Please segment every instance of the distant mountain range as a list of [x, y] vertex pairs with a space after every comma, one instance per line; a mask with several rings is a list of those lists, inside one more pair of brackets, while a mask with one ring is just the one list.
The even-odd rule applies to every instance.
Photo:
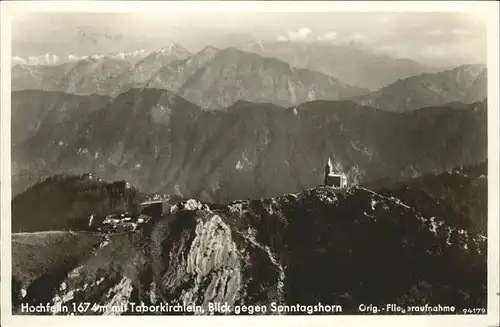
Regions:
[[[353, 94], [365, 94], [367, 90], [349, 86], [327, 75], [302, 69], [296, 69], [281, 61], [262, 57], [232, 48], [221, 50], [211, 47], [207, 47], [198, 53], [183, 60], [173, 60], [167, 63], [159, 69], [148, 70], [156, 73], [152, 76], [148, 75], [145, 79], [140, 69], [136, 69], [134, 74], [123, 74], [111, 83], [116, 86], [114, 96], [137, 86], [171, 90], [203, 108], [221, 110], [240, 100], [245, 100], [255, 102], [269, 102], [279, 105], [289, 106], [317, 99], [335, 100], [349, 97]], [[137, 71], [141, 77], [136, 78]]]
[[100, 95], [115, 96], [132, 88], [143, 87], [152, 87], [170, 90], [207, 109], [223, 109], [239, 100], [245, 100], [255, 102], [269, 102], [279, 105], [290, 106], [313, 100], [337, 100], [367, 93], [368, 90], [347, 85], [333, 77], [320, 73], [292, 67], [288, 64], [277, 59], [267, 58], [232, 48], [221, 50], [209, 47], [192, 56], [188, 51], [173, 42], [170, 46], [150, 54], [132, 66], [127, 61], [108, 58], [91, 59], [55, 66], [14, 66], [12, 72], [12, 90], [37, 89], [86, 95], [95, 93]]
[[136, 63], [132, 69], [128, 72], [126, 72], [126, 77], [135, 85], [139, 85], [146, 82], [163, 67], [173, 61], [186, 59], [191, 56], [191, 53], [186, 49], [176, 43], [171, 43], [166, 47], [162, 48], [149, 54], [144, 58]]
[[209, 46], [196, 53], [187, 59], [174, 61], [166, 65], [159, 70], [157, 72], [151, 79], [149, 79], [145, 85], [150, 88], [166, 89], [173, 90], [180, 90], [190, 77], [191, 77], [199, 70], [213, 61], [220, 51], [219, 49]]
[[[332, 76], [349, 85], [374, 90], [388, 85], [400, 79], [424, 73], [432, 73], [445, 70], [441, 67], [429, 67], [407, 58], [395, 58], [388, 55], [378, 53], [352, 45], [335, 45], [322, 42], [296, 42], [288, 41], [284, 42], [258, 41], [249, 39], [244, 42], [235, 41], [235, 47], [244, 51], [258, 54], [265, 57], [273, 57], [289, 63], [293, 67], [302, 68], [319, 72]], [[107, 57], [117, 59], [122, 59], [134, 64], [150, 54], [158, 53], [159, 51], [148, 51], [142, 50], [118, 52], [104, 52], [81, 57], [70, 55], [64, 58], [50, 53], [38, 56], [22, 57], [16, 56], [12, 58], [13, 64], [36, 65], [54, 65], [84, 59]], [[174, 47], [184, 50], [180, 52], [190, 52], [175, 42], [170, 42], [162, 48], [167, 49]], [[217, 40], [213, 39], [214, 45], [218, 47]], [[224, 49], [229, 45], [221, 45]], [[121, 36], [116, 36], [117, 40]]]
[[33, 66], [27, 65], [17, 65], [12, 68], [12, 90], [25, 90], [29, 89], [62, 92], [85, 95], [94, 94], [106, 95], [110, 92], [104, 87], [107, 85], [107, 80], [119, 75], [132, 69], [131, 64], [125, 60], [109, 58], [97, 58], [83, 59], [75, 62], [71, 62], [60, 65], [37, 65]]
[[[39, 128], [30, 130], [25, 142], [13, 147], [12, 156], [16, 174], [13, 178], [14, 193], [21, 191], [41, 177], [58, 173], [81, 173], [92, 171], [109, 180], [127, 180], [141, 188], [152, 192], [171, 193], [218, 202], [251, 197], [273, 196], [318, 185], [322, 182], [323, 167], [327, 158], [331, 157], [339, 170], [348, 174], [350, 183], [363, 182], [390, 176], [401, 178], [413, 177], [430, 172], [438, 172], [457, 166], [474, 164], [486, 160], [486, 102], [476, 103], [463, 110], [446, 107], [424, 108], [405, 114], [383, 111], [346, 101], [314, 101], [295, 107], [285, 108], [270, 104], [259, 104], [240, 101], [223, 111], [206, 111], [168, 91], [155, 89], [133, 89], [120, 96], [103, 108], [75, 118], [64, 123], [62, 129], [54, 119], [45, 119], [39, 124]], [[12, 94], [21, 107], [27, 107], [18, 102], [29, 101], [24, 91]]]
[[[43, 38], [29, 37], [26, 39], [14, 37], [12, 41], [12, 62], [16, 64], [41, 65], [48, 65], [61, 64], [91, 57], [97, 58], [102, 56], [125, 59], [133, 62], [137, 60], [158, 47], [158, 43], [167, 45], [172, 41], [162, 35], [140, 35], [140, 37], [135, 37], [108, 29], [104, 30], [97, 30], [88, 26], [80, 26], [77, 28], [59, 29], [53, 24], [49, 24], [50, 17], [47, 22], [41, 26]], [[27, 30], [35, 27], [32, 26], [25, 26]]]
[[[309, 52], [318, 52], [331, 59], [329, 51], [348, 58], [350, 63], [337, 64], [335, 60], [328, 60], [331, 65], [359, 77], [376, 76], [385, 76], [391, 72], [396, 72], [386, 79], [387, 83], [396, 81], [390, 85], [380, 82], [381, 89], [372, 92], [356, 86], [364, 83], [343, 83], [353, 78], [336, 78], [337, 74], [343, 77], [345, 72], [337, 72], [321, 69], [314, 70], [297, 68], [287, 62], [305, 66], [296, 60], [283, 61], [270, 57], [265, 57], [233, 48], [219, 49], [210, 46], [193, 55], [177, 43], [171, 43], [166, 47], [148, 54], [133, 62], [124, 59], [96, 56], [59, 65], [17, 65], [12, 68], [12, 90], [25, 90], [29, 89], [61, 92], [83, 95], [96, 94], [115, 97], [133, 88], [155, 88], [168, 90], [203, 108], [219, 110], [224, 109], [240, 100], [261, 103], [268, 103], [288, 107], [315, 100], [335, 100], [350, 99], [361, 104], [391, 111], [407, 111], [429, 106], [439, 106], [454, 102], [469, 104], [486, 99], [487, 87], [487, 74], [485, 65], [467, 65], [436, 73], [421, 73], [430, 70], [414, 68], [419, 65], [409, 60], [411, 68], [398, 67], [407, 61], [381, 56], [383, 64], [358, 48], [336, 47], [287, 42], [253, 45], [250, 50], [257, 52], [271, 51], [261, 54], [270, 56], [274, 50], [297, 55], [301, 54], [306, 58], [314, 58]], [[369, 69], [359, 70], [365, 64], [382, 71], [369, 73]], [[319, 59], [313, 63], [321, 63]]]
[[225, 108], [240, 100], [265, 103], [269, 102], [277, 105], [286, 106], [297, 105], [307, 101], [318, 100], [336, 100], [348, 98], [355, 94], [365, 94], [366, 90], [345, 84], [330, 76], [309, 70], [295, 68], [284, 62], [276, 59], [266, 58], [238, 50], [234, 48], [228, 48], [217, 53], [212, 61], [204, 66], [191, 76], [181, 88], [179, 94], [187, 99], [205, 108], [216, 109]]
[[33, 66], [40, 65], [58, 65], [73, 62], [80, 60], [87, 59], [95, 59], [104, 58], [121, 59], [133, 64], [142, 59], [149, 54], [143, 49], [139, 49], [132, 51], [109, 53], [105, 55], [101, 54], [85, 55], [81, 56], [69, 55], [65, 57], [61, 57], [57, 55], [47, 53], [42, 55], [35, 56], [31, 56], [24, 58], [19, 56], [15, 56], [11, 58], [11, 66], [22, 65], [29, 65]]
[[485, 99], [487, 96], [487, 70], [485, 65], [463, 65], [451, 70], [432, 74], [429, 73], [400, 80], [388, 86], [374, 92], [354, 98], [353, 100], [363, 105], [367, 105], [386, 110], [403, 112], [413, 110], [424, 107], [437, 106], [452, 102], [467, 103], [471, 103]]
[[[139, 85], [149, 79], [152, 74], [171, 61], [187, 58], [191, 55], [188, 50], [173, 42], [165, 47], [145, 55], [141, 52], [129, 54], [118, 54], [106, 56], [96, 55], [74, 61], [67, 62], [59, 65], [15, 65], [12, 69], [12, 90], [21, 90], [30, 89], [62, 92], [85, 95], [91, 94], [110, 95], [117, 92], [116, 88], [121, 87], [117, 82], [127, 78]], [[130, 55], [135, 56], [131, 61]]]
[[274, 57], [289, 63], [293, 66], [313, 70], [334, 76], [347, 84], [374, 90], [388, 85], [400, 79], [424, 73], [432, 73], [444, 70], [439, 67], [428, 67], [410, 59], [404, 58], [396, 58], [348, 45], [337, 45], [322, 43], [312, 43], [284, 41], [280, 42], [254, 42], [241, 46], [243, 50], [256, 53], [266, 57]]

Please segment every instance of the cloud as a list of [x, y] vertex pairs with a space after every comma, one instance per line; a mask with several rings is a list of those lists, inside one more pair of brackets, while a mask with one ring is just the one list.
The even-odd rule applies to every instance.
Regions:
[[427, 33], [429, 35], [437, 36], [438, 35], [442, 35], [444, 34], [443, 30], [439, 29], [434, 29], [436, 30], [432, 30]]
[[13, 65], [22, 64], [27, 64], [27, 62], [24, 58], [17, 56], [13, 56], [11, 60]]
[[396, 51], [397, 50], [396, 47], [389, 45], [385, 45], [383, 46], [376, 47], [372, 50], [376, 53], [391, 53]]
[[331, 41], [337, 39], [337, 35], [338, 36], [336, 32], [328, 32], [330, 33], [326, 33], [317, 37], [317, 40], [322, 41]]
[[305, 40], [312, 34], [312, 30], [307, 27], [303, 27], [296, 30], [287, 31], [286, 36], [280, 36], [279, 35], [278, 40], [283, 41], [298, 41]]
[[447, 51], [444, 47], [436, 46], [431, 46], [421, 49], [418, 53], [418, 54], [424, 56], [434, 58], [441, 58], [446, 56], [449, 55], [449, 51]]
[[351, 41], [359, 42], [364, 41], [368, 38], [365, 34], [359, 33], [355, 33], [350, 35], [349, 34], [348, 39]]
[[302, 27], [297, 30], [288, 31], [285, 35], [281, 35], [277, 37], [278, 41], [290, 41], [315, 42], [313, 41], [325, 42], [333, 44], [348, 44], [352, 43], [363, 44], [367, 44], [373, 41], [368, 35], [357, 32], [355, 33], [345, 33], [334, 31], [330, 31], [322, 34], [318, 34], [314, 33], [310, 28], [306, 27]]
[[440, 36], [454, 34], [452, 35], [465, 36], [474, 34], [470, 31], [465, 29], [459, 28], [454, 28], [456, 29], [449, 30], [435, 29], [428, 32], [427, 33], [428, 35], [435, 36]]
[[306, 27], [303, 27], [296, 31], [289, 31], [288, 34], [289, 39], [294, 40], [294, 39], [297, 40], [306, 39], [311, 33], [312, 35], [312, 31], [310, 28]]

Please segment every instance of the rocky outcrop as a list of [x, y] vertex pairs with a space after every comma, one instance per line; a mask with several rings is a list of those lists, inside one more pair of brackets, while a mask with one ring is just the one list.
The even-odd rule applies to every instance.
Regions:
[[12, 233], [57, 230], [77, 230], [88, 229], [103, 222], [107, 215], [117, 212], [139, 212], [139, 204], [144, 197], [138, 190], [125, 181], [107, 182], [93, 174], [89, 173], [80, 175], [57, 175], [49, 177], [13, 198], [12, 205]]
[[[94, 309], [80, 310], [74, 314], [212, 314], [235, 313], [216, 311], [214, 304], [226, 304], [234, 308], [243, 305], [259, 306], [264, 314], [278, 313], [273, 305], [311, 305], [324, 304], [341, 305], [344, 313], [358, 313], [357, 308], [360, 303], [409, 305], [422, 303], [455, 305], [456, 309], [486, 306], [486, 237], [468, 229], [450, 212], [450, 216], [423, 214], [398, 198], [396, 193], [381, 193], [359, 186], [342, 193], [333, 193], [327, 189], [318, 188], [274, 198], [237, 201], [226, 206], [205, 204], [193, 199], [182, 201], [171, 207], [171, 213], [160, 219], [153, 219], [137, 231], [111, 236], [96, 249], [91, 257], [81, 261], [79, 266], [59, 276], [59, 287], [46, 289], [53, 302], [73, 308], [73, 303], [94, 303]], [[24, 299], [31, 299], [29, 289]]]

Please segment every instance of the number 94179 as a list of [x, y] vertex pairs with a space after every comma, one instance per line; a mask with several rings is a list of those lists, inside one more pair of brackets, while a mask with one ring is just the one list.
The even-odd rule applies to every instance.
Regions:
[[465, 314], [484, 314], [486, 313], [486, 309], [484, 308], [464, 308], [466, 309], [462, 309], [462, 313]]

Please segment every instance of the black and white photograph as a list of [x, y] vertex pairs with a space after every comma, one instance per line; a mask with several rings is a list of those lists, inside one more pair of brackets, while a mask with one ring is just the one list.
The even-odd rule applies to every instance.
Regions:
[[[2, 202], [2, 240], [5, 244], [2, 261], [2, 317], [64, 316], [324, 316], [472, 316], [488, 318], [492, 327], [498, 320], [498, 274], [498, 138], [498, 120], [498, 94], [489, 83], [498, 86], [498, 57], [490, 54], [488, 23], [499, 7], [496, 2], [460, 3], [466, 10], [422, 10], [360, 10], [353, 1], [349, 11], [329, 10], [288, 10], [301, 4], [271, 3], [241, 2], [243, 10], [215, 10], [224, 4], [207, 2], [182, 4], [184, 10], [169, 10], [164, 2], [146, 3], [150, 11], [119, 10], [127, 2], [115, 1], [106, 5], [117, 10], [83, 11], [85, 2], [75, 10], [10, 11], [9, 52], [2, 51], [2, 74], [8, 74], [8, 85], [2, 84], [2, 192], [9, 190], [8, 203]], [[237, 8], [238, 2], [228, 1], [226, 6]], [[323, 2], [332, 9], [336, 2]]]

